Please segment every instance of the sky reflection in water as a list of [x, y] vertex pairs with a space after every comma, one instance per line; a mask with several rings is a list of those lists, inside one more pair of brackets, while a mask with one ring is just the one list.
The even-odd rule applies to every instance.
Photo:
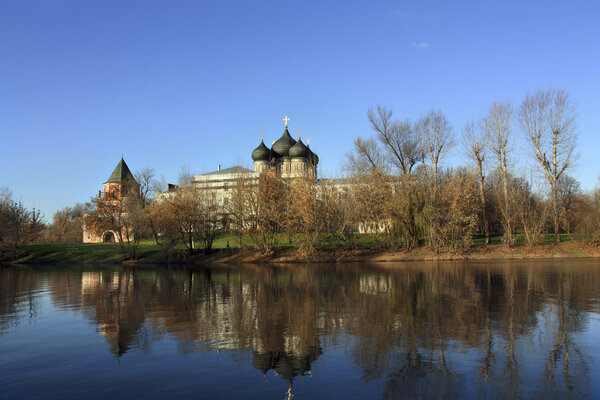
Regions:
[[59, 398], [84, 396], [88, 398], [172, 397], [219, 398], [319, 398], [486, 398], [506, 397], [593, 398], [600, 395], [600, 342], [600, 267], [596, 261], [565, 261], [418, 263], [367, 265], [177, 267], [125, 267], [103, 266], [0, 267], [0, 398]]

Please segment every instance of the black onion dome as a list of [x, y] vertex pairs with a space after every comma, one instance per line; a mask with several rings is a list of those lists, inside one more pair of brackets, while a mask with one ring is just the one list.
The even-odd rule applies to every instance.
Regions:
[[269, 161], [271, 157], [271, 150], [265, 145], [263, 140], [262, 139], [260, 144], [257, 148], [252, 151], [252, 157], [253, 161]]
[[310, 154], [310, 151], [306, 145], [299, 139], [298, 142], [289, 148], [289, 156], [293, 158], [309, 158]]
[[290, 136], [288, 129], [286, 127], [281, 137], [273, 144], [272, 148], [278, 157], [287, 157], [289, 149], [297, 142]]

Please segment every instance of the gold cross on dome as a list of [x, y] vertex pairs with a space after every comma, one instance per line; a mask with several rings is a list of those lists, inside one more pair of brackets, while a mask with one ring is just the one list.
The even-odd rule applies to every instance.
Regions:
[[300, 129], [298, 132], [298, 138], [300, 139], [302, 132]]
[[283, 118], [283, 121], [285, 122], [285, 126], [287, 129], [288, 123], [289, 119], [290, 120], [287, 115]]
[[308, 146], [310, 144], [310, 140], [308, 137], [307, 142]]
[[262, 141], [264, 138], [264, 133], [261, 132], [260, 135]]

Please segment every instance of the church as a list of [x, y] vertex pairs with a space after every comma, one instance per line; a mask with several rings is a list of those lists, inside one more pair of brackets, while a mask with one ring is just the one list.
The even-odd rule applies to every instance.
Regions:
[[261, 143], [252, 151], [253, 171], [238, 165], [224, 170], [219, 167], [216, 171], [194, 176], [190, 184], [194, 187], [205, 190], [210, 190], [218, 204], [227, 205], [230, 199], [231, 193], [229, 189], [235, 184], [240, 177], [252, 180], [257, 184], [261, 173], [271, 173], [284, 180], [303, 178], [317, 179], [317, 166], [319, 162], [318, 156], [310, 149], [308, 141], [306, 145], [301, 141], [300, 135], [296, 141], [289, 132], [287, 123], [290, 119], [286, 116], [283, 120], [286, 126], [280, 138], [273, 142], [271, 148], [267, 147], [264, 142], [264, 135], [261, 133]]
[[[283, 120], [285, 124], [284, 130], [280, 138], [272, 142], [271, 149], [264, 144], [264, 135], [261, 133], [261, 142], [252, 152], [253, 170], [238, 166], [225, 169], [218, 167], [217, 171], [194, 176], [189, 184], [193, 187], [209, 191], [216, 202], [222, 206], [227, 206], [231, 197], [231, 189], [236, 183], [239, 178], [251, 179], [256, 185], [261, 174], [266, 173], [274, 174], [281, 179], [288, 180], [302, 178], [317, 179], [317, 167], [319, 160], [317, 154], [310, 149], [309, 140], [304, 144], [299, 134], [297, 141], [289, 134], [288, 123], [290, 119], [286, 116]], [[122, 212], [127, 210], [120, 209], [127, 195], [135, 190], [139, 190], [139, 185], [122, 157], [107, 181], [103, 185], [103, 190], [98, 192], [98, 213], [103, 213], [101, 207], [112, 207]], [[134, 232], [118, 232], [108, 229], [94, 229], [84, 226], [83, 243], [116, 242], [118, 237], [131, 238]], [[177, 186], [169, 184], [168, 192], [156, 194], [157, 201], [167, 198], [177, 190]]]
[[317, 179], [317, 167], [319, 160], [318, 156], [309, 148], [309, 140], [305, 146], [299, 135], [297, 142], [289, 133], [287, 123], [290, 119], [286, 116], [283, 120], [285, 121], [285, 129], [282, 135], [278, 140], [273, 142], [271, 149], [266, 146], [263, 139], [257, 148], [253, 149], [252, 156], [254, 164], [254, 171], [260, 173], [274, 168], [278, 177], [285, 178], [307, 177]]

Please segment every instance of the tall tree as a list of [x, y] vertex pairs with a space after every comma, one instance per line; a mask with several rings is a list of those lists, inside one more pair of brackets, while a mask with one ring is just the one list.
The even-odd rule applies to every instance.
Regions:
[[249, 202], [254, 203], [249, 205], [256, 213], [250, 216], [249, 230], [249, 234], [256, 248], [265, 254], [274, 251], [278, 242], [278, 234], [282, 232], [286, 217], [286, 207], [288, 203], [288, 186], [278, 177], [270, 171], [264, 172], [260, 175], [258, 184], [255, 189], [257, 194], [248, 197]]
[[50, 228], [51, 239], [59, 243], [62, 243], [67, 232], [72, 222], [72, 210], [70, 207], [66, 207], [55, 212], [53, 216], [53, 221], [49, 228]]
[[140, 199], [143, 207], [145, 207], [153, 202], [154, 199], [153, 194], [159, 192], [160, 184], [156, 177], [155, 173], [154, 168], [150, 167], [145, 167], [140, 170], [136, 172], [134, 176], [136, 180], [140, 186], [139, 191]]
[[441, 159], [454, 144], [453, 130], [448, 120], [441, 110], [431, 110], [417, 122], [416, 127], [420, 137], [422, 159], [423, 163], [428, 157], [432, 165], [434, 177], [433, 182], [434, 193], [437, 189], [439, 181], [439, 164]]
[[560, 213], [563, 225], [563, 227], [569, 236], [571, 233], [571, 229], [573, 225], [572, 221], [574, 212], [577, 207], [578, 200], [581, 194], [580, 185], [578, 181], [569, 175], [563, 174], [558, 181], [558, 194]]
[[375, 139], [371, 138], [365, 139], [359, 137], [354, 139], [354, 148], [352, 152], [347, 155], [347, 160], [348, 168], [354, 175], [361, 175], [366, 173], [378, 175], [382, 179], [387, 173], [384, 156]]
[[369, 109], [368, 114], [369, 121], [373, 130], [376, 134], [379, 141], [383, 146], [386, 159], [399, 170], [402, 175], [406, 175], [411, 173], [412, 169], [419, 159], [419, 154], [418, 145], [414, 129], [410, 121], [404, 121], [392, 120], [393, 111], [381, 105], [377, 105], [376, 109]]
[[513, 243], [512, 234], [513, 227], [512, 223], [513, 217], [510, 204], [509, 189], [509, 185], [508, 154], [511, 149], [512, 131], [512, 120], [513, 110], [512, 105], [508, 102], [504, 103], [498, 102], [494, 102], [484, 120], [486, 134], [490, 148], [497, 160], [497, 169], [502, 177], [503, 191], [502, 218], [505, 239], [505, 243], [509, 246]]
[[344, 185], [344, 182], [349, 180], [340, 180], [336, 182], [332, 180], [320, 180], [317, 185], [318, 193], [317, 214], [317, 229], [323, 233], [332, 233], [335, 239], [341, 244], [348, 247], [352, 247], [356, 245], [355, 236], [355, 231], [358, 225], [358, 207], [356, 206], [355, 185]]
[[463, 138], [464, 146], [467, 157], [471, 159], [477, 166], [477, 174], [478, 180], [480, 205], [482, 212], [482, 216], [484, 227], [486, 245], [490, 243], [490, 238], [488, 222], [486, 212], [486, 202], [484, 180], [483, 170], [486, 157], [487, 147], [485, 135], [485, 130], [484, 121], [480, 121], [476, 123], [472, 121], [467, 123], [464, 129]]
[[244, 245], [243, 240], [243, 234], [249, 230], [256, 228], [250, 223], [255, 221], [250, 217], [257, 214], [258, 210], [257, 192], [256, 187], [257, 181], [249, 174], [243, 174], [238, 177], [230, 190], [231, 195], [230, 200], [224, 207], [228, 215], [229, 223], [236, 235], [238, 243], [238, 247], [242, 249]]
[[548, 89], [546, 90], [539, 90], [532, 94], [527, 94], [520, 107], [518, 115], [521, 128], [532, 148], [536, 160], [543, 171], [550, 186], [554, 223], [555, 242], [560, 242], [560, 213], [558, 201], [558, 181], [565, 171], [571, 168], [576, 157], [575, 148], [577, 139], [576, 124], [576, 107], [571, 101], [567, 92], [561, 89]]
[[170, 209], [173, 215], [173, 221], [176, 225], [176, 229], [180, 236], [181, 240], [185, 245], [190, 255], [196, 253], [196, 243], [195, 239], [198, 233], [202, 228], [203, 220], [203, 214], [202, 203], [199, 198], [199, 193], [196, 188], [188, 186], [180, 188], [176, 193], [167, 200], [170, 202]]

